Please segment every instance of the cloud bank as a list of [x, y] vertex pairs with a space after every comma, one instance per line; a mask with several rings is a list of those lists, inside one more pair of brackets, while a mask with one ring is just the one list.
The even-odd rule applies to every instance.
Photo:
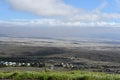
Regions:
[[[91, 11], [88, 11], [84, 9], [80, 8], [75, 8], [75, 7], [65, 3], [64, 0], [7, 0], [7, 1], [10, 5], [12, 8], [17, 10], [29, 12], [39, 16], [44, 16], [49, 18], [44, 19], [40, 19], [28, 20], [14, 20], [16, 19], [9, 21], [0, 21], [0, 24], [16, 26], [104, 26], [112, 26], [119, 27], [120, 23], [115, 21], [120, 19], [120, 14], [118, 13], [109, 13], [101, 12], [101, 10], [105, 8], [108, 4], [107, 2], [104, 2], [96, 8]], [[118, 1], [120, 2], [119, 0], [114, 0], [117, 2], [118, 5]]]
[[21, 20], [13, 19], [15, 20], [6, 21], [2, 21], [1, 19], [0, 23], [1, 27], [3, 24], [3, 26], [12, 27], [10, 26], [15, 27], [17, 26], [20, 27], [18, 26], [23, 27], [61, 27], [59, 26], [67, 27], [120, 27], [119, 24], [120, 26], [120, 23], [118, 22], [110, 21], [112, 22], [98, 21], [92, 21], [94, 22], [91, 21], [87, 22], [73, 21], [69, 20], [65, 20], [51, 19], [38, 19], [26, 20], [28, 19], [24, 20], [26, 19], [23, 20], [19, 19]]

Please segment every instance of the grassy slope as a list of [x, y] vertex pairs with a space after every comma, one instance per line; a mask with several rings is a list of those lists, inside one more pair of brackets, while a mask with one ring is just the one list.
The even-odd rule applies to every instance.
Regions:
[[113, 74], [98, 73], [94, 72], [88, 72], [74, 71], [64, 72], [66, 71], [62, 72], [56, 72], [52, 71], [46, 72], [42, 71], [44, 72], [1, 72], [0, 74], [0, 78], [3, 79], [7, 79], [20, 80], [27, 79], [36, 80], [34, 79], [41, 80], [120, 80], [120, 75], [116, 74], [117, 75]]

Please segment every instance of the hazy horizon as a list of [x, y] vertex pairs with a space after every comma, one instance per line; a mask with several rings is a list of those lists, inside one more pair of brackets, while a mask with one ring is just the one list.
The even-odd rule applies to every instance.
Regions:
[[37, 38], [41, 37], [45, 38], [46, 37], [51, 38], [55, 38], [66, 39], [64, 38], [73, 39], [101, 39], [116, 40], [120, 40], [120, 36], [119, 38], [120, 32], [120, 10], [119, 12], [120, 5], [120, 1], [118, 0], [110, 0], [112, 1], [106, 0], [90, 0], [92, 1], [86, 0], [39, 0], [1, 0], [0, 3], [0, 36], [17, 37], [32, 37]]
[[63, 39], [74, 39], [78, 40], [85, 39], [92, 39], [90, 40], [94, 39], [92, 40], [97, 39], [101, 39], [105, 40], [103, 39], [112, 40], [120, 40], [120, 36], [119, 38], [120, 32], [119, 33], [120, 29], [120, 28], [110, 27], [112, 28], [106, 27], [75, 27], [77, 28], [69, 27], [1, 27], [0, 30], [0, 36], [3, 37], [24, 37], [28, 38], [26, 37], [41, 38], [48, 38]]

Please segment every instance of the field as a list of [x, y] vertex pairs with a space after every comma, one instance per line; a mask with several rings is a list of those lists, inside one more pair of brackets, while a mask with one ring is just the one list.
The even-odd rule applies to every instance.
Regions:
[[5, 80], [5, 79], [10, 80], [120, 80], [120, 75], [110, 74], [101, 73], [93, 72], [74, 71], [65, 71], [61, 72], [53, 71], [43, 72], [45, 71], [38, 72], [30, 71], [22, 72], [18, 71], [20, 72], [16, 71], [18, 72], [1, 72], [0, 75], [0, 79]]

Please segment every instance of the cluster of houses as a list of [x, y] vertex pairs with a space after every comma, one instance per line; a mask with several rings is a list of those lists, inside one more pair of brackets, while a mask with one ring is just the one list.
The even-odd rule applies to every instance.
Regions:
[[73, 62], [75, 63], [61, 63], [61, 66], [65, 68], [78, 69], [86, 68], [90, 67], [86, 64], [78, 63]]
[[0, 67], [41, 67], [45, 65], [42, 63], [38, 63], [30, 62], [32, 63], [26, 62], [12, 62], [4, 61], [0, 61]]
[[0, 61], [0, 67], [45, 67], [47, 64], [47, 66], [51, 66], [53, 70], [56, 66], [56, 69], [58, 67], [69, 68], [73, 69], [71, 68], [82, 68], [86, 66], [84, 65], [83, 65], [79, 63], [80, 64], [76, 63], [62, 63], [64, 62], [58, 63], [47, 63], [33, 62], [14, 62], [4, 61]]
[[[76, 62], [72, 63], [63, 63], [65, 62], [57, 63], [58, 62], [53, 63], [49, 62], [49, 63], [33, 62], [14, 62], [4, 61], [0, 61], [0, 67], [45, 67], [49, 69], [54, 70], [57, 68], [61, 67], [62, 68], [71, 69], [75, 70], [73, 69], [83, 69], [84, 68], [89, 69], [87, 68], [95, 69], [100, 72], [104, 72], [115, 73], [120, 73], [120, 69], [119, 71], [120, 66], [109, 66], [105, 65], [101, 66], [97, 67], [99, 66], [95, 67], [96, 66], [90, 66], [86, 64], [80, 63], [74, 63]], [[111, 70], [114, 69], [117, 68], [116, 70]]]
[[74, 66], [74, 65], [67, 63], [61, 63], [61, 66], [65, 68], [73, 68]]

